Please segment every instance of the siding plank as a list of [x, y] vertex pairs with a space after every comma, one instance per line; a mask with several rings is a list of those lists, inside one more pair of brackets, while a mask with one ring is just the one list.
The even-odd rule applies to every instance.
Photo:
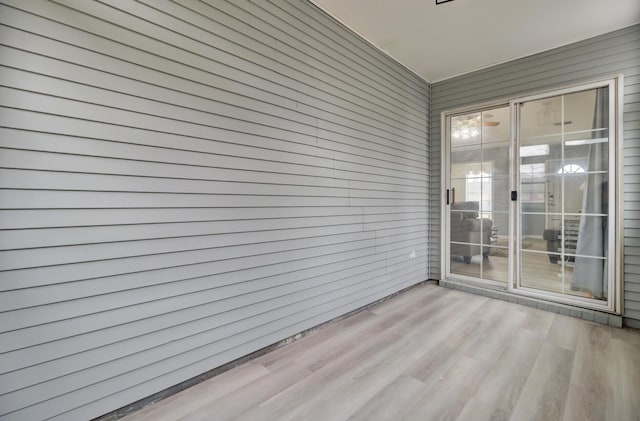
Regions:
[[0, 1], [0, 280], [0, 419], [93, 419], [427, 279], [429, 164], [429, 85], [308, 3], [280, 1], [267, 4], [240, 2], [129, 1], [114, 3], [67, 0], [48, 2]]

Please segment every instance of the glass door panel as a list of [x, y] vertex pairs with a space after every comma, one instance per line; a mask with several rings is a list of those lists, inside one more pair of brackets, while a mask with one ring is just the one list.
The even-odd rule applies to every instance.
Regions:
[[517, 103], [518, 140], [517, 157], [519, 165], [517, 185], [520, 193], [518, 208], [518, 286], [541, 292], [608, 302], [609, 266], [607, 250], [612, 242], [609, 217], [610, 211], [608, 186], [610, 185], [609, 160], [610, 151], [608, 86]]
[[510, 255], [508, 246], [509, 232], [510, 114], [508, 105], [482, 111], [451, 116], [446, 118], [448, 167], [445, 177], [448, 188], [447, 219], [449, 226], [447, 242], [448, 259], [446, 273], [457, 277], [496, 282], [506, 285], [509, 279]]

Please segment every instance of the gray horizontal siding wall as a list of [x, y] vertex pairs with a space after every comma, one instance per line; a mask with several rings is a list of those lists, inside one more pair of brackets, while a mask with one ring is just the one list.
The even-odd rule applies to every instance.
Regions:
[[441, 275], [440, 235], [441, 147], [441, 113], [459, 107], [516, 96], [529, 92], [542, 90], [595, 78], [605, 78], [618, 73], [624, 74], [624, 164], [624, 269], [625, 321], [640, 328], [640, 202], [637, 194], [640, 190], [640, 24], [621, 30], [454, 78], [432, 84], [430, 155], [429, 250], [430, 278], [439, 279]]
[[0, 6], [0, 418], [10, 420], [86, 420], [114, 410], [386, 296], [427, 278], [428, 85], [304, 0], [264, 2], [205, 0], [91, 2], [86, 0], [40, 1], [6, 0]]

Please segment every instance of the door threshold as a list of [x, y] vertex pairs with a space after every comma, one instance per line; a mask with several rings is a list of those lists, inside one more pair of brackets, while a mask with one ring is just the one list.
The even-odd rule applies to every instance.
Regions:
[[533, 298], [509, 292], [505, 289], [490, 285], [480, 284], [476, 282], [454, 280], [450, 279], [439, 280], [439, 286], [448, 288], [510, 302], [542, 310], [564, 315], [618, 328], [622, 328], [622, 316], [595, 310]]

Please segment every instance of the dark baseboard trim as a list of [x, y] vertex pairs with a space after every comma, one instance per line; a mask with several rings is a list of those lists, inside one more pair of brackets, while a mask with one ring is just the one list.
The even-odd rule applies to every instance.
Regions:
[[438, 284], [437, 280], [429, 279], [410, 286], [373, 302], [347, 313], [294, 335], [235, 360], [168, 388], [96, 418], [91, 421], [112, 421], [120, 419], [175, 394], [232, 369], [244, 363], [259, 357], [265, 354], [302, 338], [311, 333], [377, 305], [393, 297], [403, 293], [420, 285], [427, 283]]

